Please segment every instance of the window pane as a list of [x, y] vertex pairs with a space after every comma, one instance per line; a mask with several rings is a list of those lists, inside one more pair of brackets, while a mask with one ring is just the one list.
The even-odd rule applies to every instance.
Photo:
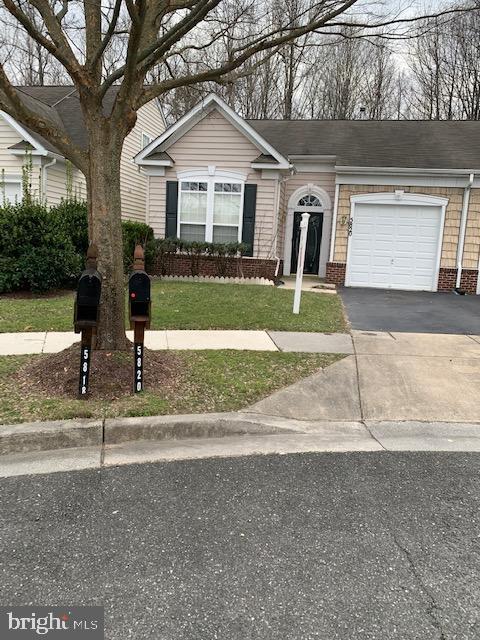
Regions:
[[208, 183], [204, 182], [181, 182], [181, 190], [184, 191], [191, 191], [196, 192], [200, 191], [203, 192], [207, 192], [208, 188]]
[[205, 193], [182, 192], [180, 200], [180, 222], [199, 222], [204, 223], [206, 222], [207, 200], [207, 194]]
[[7, 204], [9, 202], [13, 204], [22, 200], [22, 186], [20, 183], [4, 182], [2, 183], [0, 180], [0, 206], [3, 205], [4, 200]]
[[237, 194], [215, 193], [214, 198], [214, 213], [213, 217], [214, 223], [220, 224], [235, 225], [239, 225], [240, 216], [241, 194]]
[[180, 238], [187, 241], [192, 241], [205, 242], [205, 225], [200, 225], [180, 224]]
[[220, 243], [230, 243], [238, 241], [238, 227], [222, 226], [213, 226], [213, 242]]
[[241, 193], [241, 188], [243, 186], [239, 183], [215, 183], [215, 192], [232, 193]]

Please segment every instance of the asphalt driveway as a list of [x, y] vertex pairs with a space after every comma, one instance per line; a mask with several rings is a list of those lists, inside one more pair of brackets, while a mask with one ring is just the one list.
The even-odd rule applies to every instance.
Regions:
[[461, 296], [451, 293], [412, 292], [384, 290], [369, 288], [340, 288], [339, 293], [345, 306], [352, 329], [371, 331], [480, 335], [480, 296]]

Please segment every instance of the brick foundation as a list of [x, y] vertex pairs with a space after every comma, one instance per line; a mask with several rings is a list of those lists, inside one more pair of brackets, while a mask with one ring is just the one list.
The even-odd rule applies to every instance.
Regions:
[[454, 268], [440, 268], [439, 272], [438, 287], [438, 292], [446, 292], [454, 290], [456, 285], [457, 270]]
[[[214, 276], [237, 277], [253, 278], [258, 277], [265, 278], [274, 281], [277, 264], [277, 260], [262, 259], [245, 257], [240, 260], [236, 258], [226, 258], [225, 273], [219, 273], [218, 268], [218, 262], [215, 257], [207, 256], [200, 256], [198, 263], [198, 275], [203, 276]], [[167, 257], [163, 275], [161, 272], [161, 265], [158, 260], [154, 265], [152, 275], [192, 276], [191, 262], [190, 258], [185, 254], [174, 254]], [[279, 273], [282, 273], [282, 266], [280, 263]]]
[[346, 263], [330, 262], [326, 266], [326, 282], [332, 284], [339, 286], [343, 286], [345, 284], [346, 270]]
[[465, 291], [469, 294], [476, 294], [477, 290], [478, 276], [478, 271], [470, 269], [462, 269], [461, 284], [460, 288]]

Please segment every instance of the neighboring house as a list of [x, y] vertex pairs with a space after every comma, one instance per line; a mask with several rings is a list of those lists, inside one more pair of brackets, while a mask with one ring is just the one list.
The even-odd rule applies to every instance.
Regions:
[[147, 220], [158, 237], [170, 236], [211, 241], [242, 240], [250, 245], [249, 257], [257, 264], [258, 275], [288, 275], [296, 271], [301, 212], [310, 212], [305, 272], [325, 277], [329, 282], [351, 286], [413, 290], [444, 291], [460, 287], [471, 293], [477, 292], [480, 240], [480, 123], [467, 121], [318, 121], [244, 120], [213, 93], [141, 151], [135, 160], [148, 178]]
[[[42, 137], [23, 126], [10, 116], [0, 110], [0, 168], [3, 178], [0, 197], [13, 201], [22, 199], [22, 167], [32, 159], [31, 190], [39, 198], [51, 206], [55, 205], [68, 195], [74, 195], [80, 198], [86, 198], [85, 178], [80, 170], [68, 163], [55, 147]], [[122, 214], [123, 218], [145, 221], [146, 208], [147, 180], [132, 159], [166, 127], [158, 100], [153, 100], [140, 109], [135, 127], [126, 138], [121, 159], [121, 188]], [[71, 86], [16, 87], [32, 110], [49, 118], [68, 133], [76, 144], [86, 149], [88, 142], [80, 105], [75, 89]], [[106, 110], [111, 109], [119, 87], [114, 86], [105, 94], [104, 105]]]

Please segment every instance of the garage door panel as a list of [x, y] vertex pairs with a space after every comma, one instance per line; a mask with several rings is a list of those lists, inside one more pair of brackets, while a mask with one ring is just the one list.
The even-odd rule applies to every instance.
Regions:
[[441, 207], [386, 204], [385, 205], [358, 203], [355, 208], [353, 230], [349, 243], [349, 256], [347, 268], [347, 285], [352, 286], [377, 287], [416, 290], [435, 290], [437, 263], [441, 225]]

